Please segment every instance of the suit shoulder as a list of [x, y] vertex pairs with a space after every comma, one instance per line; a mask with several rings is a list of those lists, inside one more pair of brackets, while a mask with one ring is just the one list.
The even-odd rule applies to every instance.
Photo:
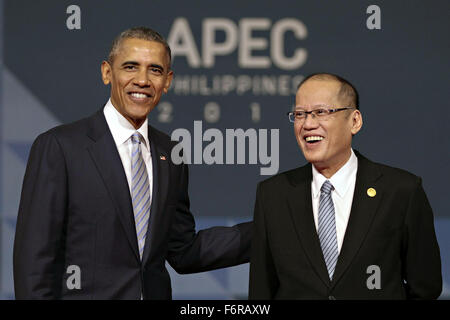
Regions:
[[68, 124], [63, 124], [52, 128], [38, 135], [33, 142], [30, 152], [29, 161], [31, 161], [36, 158], [39, 158], [46, 154], [52, 154], [52, 156], [66, 154], [67, 146], [71, 146], [72, 147], [79, 142], [83, 132], [87, 130], [79, 129], [86, 126], [88, 117]]
[[85, 133], [88, 127], [88, 125], [90, 117], [88, 117], [69, 123], [60, 125], [52, 128], [41, 134], [40, 136], [53, 136], [57, 138], [70, 137], [76, 135], [80, 135], [81, 133]]
[[416, 185], [421, 183], [421, 178], [418, 176], [404, 169], [399, 168], [380, 163], [372, 162], [373, 165], [377, 167], [382, 174], [384, 178], [388, 180], [391, 185], [403, 186], [407, 186]]
[[268, 189], [274, 188], [276, 189], [287, 184], [294, 184], [299, 181], [310, 178], [308, 173], [311, 173], [311, 166], [307, 164], [307, 165], [282, 172], [273, 176], [262, 181], [258, 184], [260, 188], [265, 188], [263, 189], [270, 188]]
[[82, 132], [86, 132], [87, 131], [82, 129], [85, 127], [87, 128], [89, 118], [83, 118], [85, 119], [78, 120], [67, 124], [63, 124], [52, 128], [38, 135], [35, 140], [35, 144], [39, 141], [47, 141], [50, 139], [54, 139], [60, 142], [64, 141], [67, 138], [72, 141], [74, 137], [80, 136]]

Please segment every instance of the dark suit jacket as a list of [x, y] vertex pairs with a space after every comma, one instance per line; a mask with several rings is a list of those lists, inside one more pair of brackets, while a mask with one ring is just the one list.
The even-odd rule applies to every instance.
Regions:
[[[251, 238], [251, 223], [230, 227], [215, 227], [196, 233], [194, 219], [189, 209], [188, 186], [188, 169], [186, 165], [174, 165], [171, 161], [171, 149], [175, 143], [165, 134], [149, 126], [149, 137], [152, 155], [154, 182], [149, 224], [142, 262], [139, 257], [133, 212], [128, 184], [118, 151], [101, 109], [93, 116], [68, 125], [59, 126], [39, 136], [32, 147], [24, 179], [17, 223], [14, 247], [14, 278], [16, 298], [21, 299], [140, 299], [142, 290], [144, 299], [171, 299], [170, 278], [165, 266], [166, 259], [178, 273], [199, 272], [248, 262]], [[77, 265], [81, 271], [81, 289], [68, 289], [66, 282], [71, 273], [66, 273], [69, 265]]]
[[[333, 279], [330, 283], [313, 217], [311, 191], [312, 171], [311, 164], [280, 174], [260, 183], [257, 190], [250, 271], [250, 282], [249, 295], [250, 299], [403, 299], [420, 298], [431, 299], [439, 297], [442, 287], [440, 255], [434, 229], [432, 211], [421, 184], [421, 179], [405, 171], [374, 163], [357, 153], [358, 161], [358, 168], [354, 195], [349, 220]], [[368, 289], [367, 280], [376, 273], [367, 268], [373, 264], [380, 268], [381, 289]], [[368, 197], [367, 188], [373, 188], [377, 191], [375, 197]]]

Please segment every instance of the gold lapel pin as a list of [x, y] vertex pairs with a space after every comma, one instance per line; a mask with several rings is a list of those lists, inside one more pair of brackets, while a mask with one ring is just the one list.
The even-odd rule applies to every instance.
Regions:
[[166, 160], [166, 157], [163, 155], [161, 155], [160, 158], [160, 160]]
[[376, 193], [376, 190], [374, 188], [371, 188], [367, 189], [367, 195], [370, 197], [375, 197]]

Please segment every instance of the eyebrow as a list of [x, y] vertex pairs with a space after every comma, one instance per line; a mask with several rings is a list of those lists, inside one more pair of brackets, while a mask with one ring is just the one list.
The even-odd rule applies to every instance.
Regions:
[[130, 65], [139, 65], [139, 63], [134, 61], [126, 61], [124, 62], [123, 62], [121, 66]]
[[310, 106], [302, 105], [298, 105], [294, 106], [294, 109], [300, 108], [300, 109], [304, 110], [308, 107], [315, 108], [315, 109], [324, 108], [330, 108], [334, 107], [329, 105], [323, 104], [318, 104], [314, 105], [308, 105]]
[[[141, 64], [135, 61], [126, 61], [120, 66], [133, 65], [138, 66]], [[160, 70], [164, 71], [164, 69], [161, 65], [157, 64], [151, 64], [150, 67], [155, 68], [162, 69]]]

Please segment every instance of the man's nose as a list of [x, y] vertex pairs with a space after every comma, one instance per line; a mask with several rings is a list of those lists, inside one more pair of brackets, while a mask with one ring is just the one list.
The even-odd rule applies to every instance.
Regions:
[[143, 70], [139, 71], [134, 80], [135, 84], [142, 87], [147, 86], [149, 86], [150, 82], [150, 79], [146, 70]]
[[313, 129], [318, 127], [319, 122], [316, 117], [312, 114], [309, 114], [307, 113], [303, 123], [303, 127], [306, 129]]

